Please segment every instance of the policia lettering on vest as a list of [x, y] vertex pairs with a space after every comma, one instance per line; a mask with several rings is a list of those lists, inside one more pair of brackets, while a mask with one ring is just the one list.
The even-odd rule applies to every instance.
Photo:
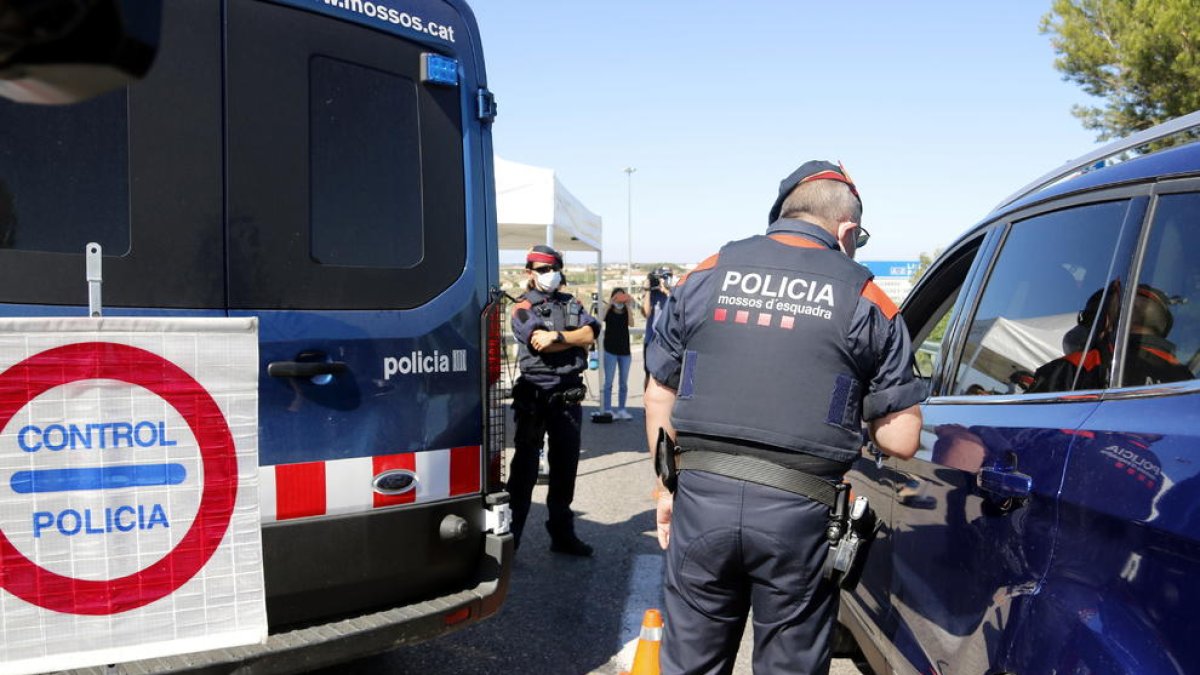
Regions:
[[516, 545], [520, 544], [538, 470], [539, 455], [545, 438], [549, 439], [547, 454], [550, 470], [547, 498], [548, 523], [552, 551], [584, 557], [592, 555], [592, 548], [577, 537], [574, 530], [574, 517], [570, 507], [573, 500], [580, 449], [581, 402], [586, 392], [581, 374], [587, 368], [587, 349], [601, 332], [599, 324], [572, 295], [561, 292], [563, 259], [553, 248], [539, 245], [528, 251], [526, 266], [529, 279], [526, 292], [513, 308], [511, 322], [513, 334], [518, 344], [518, 361], [521, 374], [513, 388], [513, 406], [515, 421], [514, 451], [507, 487], [511, 499], [512, 529]]
[[[869, 539], [873, 526], [862, 501], [850, 505], [842, 477], [862, 450], [864, 421], [875, 445], [886, 454], [907, 459], [917, 451], [923, 386], [913, 376], [910, 339], [895, 306], [852, 258], [869, 237], [860, 224], [862, 207], [857, 188], [840, 164], [810, 160], [782, 181], [766, 234], [729, 243], [678, 282], [645, 357], [652, 377], [645, 396], [647, 434], [660, 474], [670, 474], [675, 459], [674, 495], [658, 480], [657, 532], [667, 560], [662, 673], [730, 673], [749, 609], [754, 609], [754, 672], [827, 673], [837, 602], [837, 570], [846, 570], [856, 548]], [[822, 573], [828, 561], [833, 574]]]

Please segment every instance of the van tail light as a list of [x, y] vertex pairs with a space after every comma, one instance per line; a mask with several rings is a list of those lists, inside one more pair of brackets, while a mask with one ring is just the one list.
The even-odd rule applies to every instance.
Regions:
[[504, 371], [505, 353], [502, 331], [502, 294], [495, 294], [483, 313], [482, 329], [485, 347], [483, 357], [484, 380], [483, 384], [484, 422], [483, 446], [485, 474], [485, 492], [496, 492], [503, 489], [506, 410], [504, 402], [507, 397], [503, 375]]

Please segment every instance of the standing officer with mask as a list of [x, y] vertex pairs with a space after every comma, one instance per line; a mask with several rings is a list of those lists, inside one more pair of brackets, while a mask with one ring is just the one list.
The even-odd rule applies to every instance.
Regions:
[[782, 181], [766, 235], [731, 242], [677, 283], [647, 356], [652, 379], [645, 397], [647, 432], [653, 449], [660, 428], [677, 435], [679, 478], [674, 497], [660, 486], [657, 513], [659, 544], [667, 550], [663, 673], [730, 673], [749, 610], [754, 609], [754, 672], [827, 673], [839, 589], [821, 573], [830, 545], [826, 533], [835, 486], [861, 452], [863, 419], [880, 451], [896, 457], [911, 458], [918, 446], [923, 388], [913, 375], [909, 336], [895, 306], [851, 257], [868, 236], [859, 224], [862, 208], [857, 189], [840, 165], [811, 160]]
[[551, 538], [551, 551], [584, 557], [592, 555], [592, 547], [577, 538], [574, 529], [574, 517], [570, 507], [573, 500], [580, 449], [581, 401], [586, 393], [581, 374], [587, 368], [587, 350], [600, 332], [599, 324], [572, 295], [558, 291], [564, 283], [562, 255], [549, 246], [537, 245], [527, 253], [527, 291], [512, 310], [511, 326], [518, 345], [520, 375], [512, 390], [516, 426], [514, 442], [515, 446], [507, 488], [511, 498], [514, 542], [519, 546], [538, 472], [539, 455], [545, 436], [549, 436], [548, 459], [550, 470], [547, 499], [548, 519], [546, 526]]

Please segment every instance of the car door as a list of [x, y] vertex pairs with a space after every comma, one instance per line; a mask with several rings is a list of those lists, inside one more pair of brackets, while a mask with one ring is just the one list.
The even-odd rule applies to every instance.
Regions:
[[[891, 598], [896, 617], [896, 661], [926, 672], [988, 672], [1008, 649], [1026, 599], [1037, 590], [1053, 550], [1056, 501], [1074, 431], [1095, 411], [1103, 385], [1073, 377], [1061, 378], [1063, 358], [1076, 352], [1089, 353], [1100, 332], [1114, 324], [1120, 294], [1106, 290], [1122, 287], [1146, 198], [1103, 195], [1042, 207], [997, 224], [999, 241], [996, 254], [975, 260], [983, 284], [959, 305], [941, 376], [922, 409], [924, 417], [919, 454], [908, 462], [887, 461], [897, 473], [894, 486]], [[1104, 312], [1081, 312], [1098, 292]], [[925, 303], [925, 298], [914, 298], [905, 306]]]
[[[847, 477], [854, 494], [867, 497], [881, 525], [865, 560], [861, 580], [855, 588], [843, 594], [843, 622], [853, 631], [869, 662], [878, 670], [883, 670], [882, 661], [894, 660], [895, 647], [913, 642], [905, 627], [899, 623], [890, 599], [893, 569], [892, 554], [894, 543], [892, 515], [898, 493], [906, 495], [907, 477], [892, 463], [867, 454], [857, 461]], [[974, 260], [996, 235], [995, 228], [982, 230], [966, 237], [943, 255], [923, 276], [901, 311], [913, 341], [916, 374], [923, 382], [927, 391], [932, 391], [936, 373], [942, 364], [944, 346], [950, 343], [947, 332], [952, 318], [962, 314], [962, 305], [969, 294], [963, 292]]]
[[1197, 574], [1200, 569], [1200, 432], [1197, 425], [1200, 402], [1200, 270], [1200, 181], [1192, 179], [1159, 182], [1136, 278], [1126, 289], [1118, 352], [1124, 356], [1115, 369], [1121, 376], [1077, 434], [1063, 483], [1057, 549], [1032, 620], [1042, 639], [1020, 642], [1008, 660], [1010, 670], [1027, 672], [1152, 673], [1200, 672], [1200, 650], [1195, 643], [1194, 619], [1200, 596]]

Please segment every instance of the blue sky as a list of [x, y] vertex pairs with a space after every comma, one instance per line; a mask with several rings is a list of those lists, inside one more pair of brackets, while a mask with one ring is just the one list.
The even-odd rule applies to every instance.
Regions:
[[[632, 166], [633, 260], [695, 262], [716, 251], [724, 242], [762, 232], [780, 180], [806, 159], [841, 160], [860, 187], [864, 202], [863, 223], [874, 235], [859, 260], [911, 259], [944, 246], [1006, 196], [1038, 176], [1095, 147], [1094, 134], [1082, 128], [1069, 109], [1088, 98], [1053, 68], [1054, 50], [1037, 28], [1050, 0], [993, 2], [869, 0], [819, 3], [806, 0], [471, 0], [480, 28], [491, 89], [496, 93], [500, 113], [493, 129], [496, 152], [506, 159], [555, 169], [562, 183], [604, 221], [605, 261], [627, 260], [627, 166]], [[579, 263], [594, 260], [590, 254], [571, 254]]]

